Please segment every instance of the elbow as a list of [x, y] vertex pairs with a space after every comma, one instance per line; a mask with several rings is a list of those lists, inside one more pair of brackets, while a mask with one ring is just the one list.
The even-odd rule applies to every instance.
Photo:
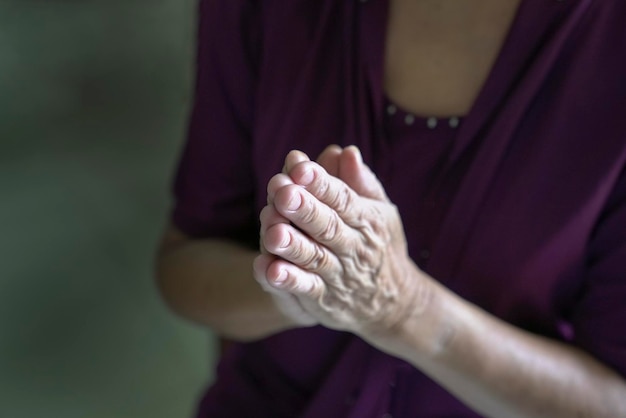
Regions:
[[169, 227], [165, 232], [156, 249], [155, 254], [153, 268], [153, 274], [154, 284], [161, 299], [170, 310], [176, 314], [185, 317], [181, 292], [176, 265], [176, 254], [188, 239], [179, 231], [173, 227]]
[[175, 314], [184, 316], [181, 310], [180, 298], [176, 296], [176, 292], [173, 285], [174, 279], [171, 270], [167, 265], [167, 255], [161, 250], [159, 250], [156, 256], [153, 276], [154, 284], [162, 302]]

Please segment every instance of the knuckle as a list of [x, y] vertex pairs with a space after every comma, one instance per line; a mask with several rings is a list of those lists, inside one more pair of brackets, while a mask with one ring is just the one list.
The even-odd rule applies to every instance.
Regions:
[[353, 205], [354, 197], [350, 191], [347, 187], [343, 186], [338, 191], [333, 197], [330, 203], [331, 205], [337, 212], [342, 214], [347, 212]]
[[292, 240], [290, 244], [287, 248], [288, 248], [288, 257], [293, 260], [298, 264], [301, 264], [303, 259], [306, 259], [306, 252], [302, 241], [298, 239], [299, 240]]
[[313, 192], [322, 199], [326, 198], [329, 193], [331, 189], [329, 180], [327, 176], [318, 174], [315, 178], [315, 182], [313, 184]]
[[362, 235], [369, 244], [380, 244], [381, 240], [384, 241], [387, 234], [387, 226], [388, 218], [384, 212], [376, 205], [371, 205], [364, 211], [361, 224], [359, 229], [362, 233]]
[[382, 235], [382, 234], [385, 229], [386, 225], [384, 221], [379, 217], [374, 217], [374, 218], [370, 220], [370, 225], [372, 230], [374, 234], [378, 236]]
[[372, 248], [367, 246], [363, 246], [358, 248], [356, 252], [356, 258], [355, 263], [357, 267], [360, 271], [365, 272], [371, 277], [376, 275], [380, 268], [381, 261], [381, 257], [379, 252], [377, 248]]
[[309, 199], [305, 198], [304, 200], [303, 209], [299, 213], [301, 217], [301, 221], [305, 224], [312, 224], [316, 222], [320, 217], [319, 209], [317, 205]]
[[336, 240], [338, 237], [339, 225], [339, 221], [338, 216], [336, 212], [332, 212], [330, 217], [329, 217], [328, 221], [323, 227], [319, 235], [320, 239], [325, 242], [330, 242]]
[[327, 264], [327, 256], [326, 252], [322, 250], [318, 245], [312, 245], [312, 251], [309, 251], [307, 256], [303, 260], [302, 267], [307, 270], [314, 272], [317, 272]]
[[328, 173], [323, 167], [316, 163], [311, 162], [302, 165], [302, 169], [309, 171], [312, 178], [311, 182], [306, 187], [308, 191], [319, 199], [324, 201], [328, 199], [332, 193], [332, 186], [333, 186]]
[[326, 288], [323, 284], [321, 280], [317, 279], [313, 281], [311, 285], [308, 293], [314, 298], [321, 298], [326, 292]]

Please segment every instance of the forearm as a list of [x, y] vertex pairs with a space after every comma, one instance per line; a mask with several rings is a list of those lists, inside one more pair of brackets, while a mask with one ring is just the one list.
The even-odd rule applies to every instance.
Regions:
[[296, 296], [304, 308], [321, 323], [330, 328], [354, 332], [381, 350], [410, 362], [482, 415], [496, 417], [544, 416], [549, 417], [626, 417], [626, 384], [621, 377], [579, 349], [526, 332], [502, 321], [457, 296], [421, 271], [409, 258], [398, 211], [388, 199], [381, 184], [363, 164], [357, 151], [344, 150], [339, 166], [349, 184], [330, 175], [313, 162], [305, 161], [295, 164], [270, 180], [268, 187], [269, 212], [284, 218], [284, 222], [270, 222], [262, 217], [262, 243], [268, 252], [280, 257], [266, 267], [265, 279], [268, 284]]
[[157, 259], [157, 282], [164, 299], [175, 312], [188, 319], [211, 328], [217, 333], [231, 339], [240, 340], [252, 340], [264, 337], [291, 327], [291, 323], [276, 307], [270, 295], [259, 286], [252, 277], [252, 261], [258, 253], [229, 242], [217, 240], [183, 240], [163, 246]]
[[581, 350], [522, 330], [502, 321], [460, 298], [430, 279], [432, 285], [429, 305], [401, 325], [393, 337], [374, 340], [379, 347], [409, 361], [482, 415], [494, 417], [611, 417], [626, 416], [626, 384], [621, 377]]

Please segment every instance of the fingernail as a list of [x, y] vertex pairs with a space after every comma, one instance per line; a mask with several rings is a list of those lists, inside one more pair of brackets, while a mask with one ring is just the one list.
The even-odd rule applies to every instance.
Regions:
[[279, 274], [275, 280], [274, 279], [274, 284], [278, 286], [282, 286], [285, 282], [287, 278], [288, 275], [286, 271], [285, 270], [281, 270]]
[[291, 211], [294, 211], [300, 208], [302, 201], [300, 194], [300, 193], [295, 192], [293, 196], [292, 196], [287, 205], [287, 209]]

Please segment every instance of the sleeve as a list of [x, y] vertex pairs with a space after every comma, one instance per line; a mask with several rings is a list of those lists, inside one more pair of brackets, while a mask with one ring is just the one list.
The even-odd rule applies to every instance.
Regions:
[[251, 159], [251, 138], [254, 96], [258, 55], [254, 52], [258, 42], [257, 11], [251, 0], [200, 0], [196, 66], [196, 82], [186, 141], [178, 166], [174, 182], [174, 206], [172, 216], [173, 223], [184, 232], [195, 237], [211, 236], [228, 238], [248, 242], [256, 236], [256, 218], [253, 213], [254, 187]]
[[626, 171], [623, 171], [589, 244], [589, 255], [586, 281], [582, 295], [573, 313], [573, 323], [575, 343], [626, 378]]

